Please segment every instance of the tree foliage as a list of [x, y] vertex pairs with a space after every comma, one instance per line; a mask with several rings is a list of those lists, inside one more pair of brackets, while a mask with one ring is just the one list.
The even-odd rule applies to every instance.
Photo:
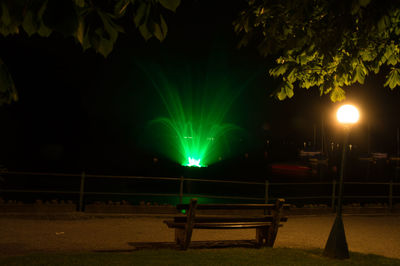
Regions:
[[248, 6], [234, 23], [235, 32], [241, 36], [239, 46], [245, 46], [251, 43], [256, 43], [261, 54], [265, 56], [275, 56], [275, 66], [269, 70], [269, 75], [281, 79], [281, 86], [273, 93], [281, 100], [294, 96], [294, 87], [308, 88], [317, 87], [322, 95], [329, 94], [332, 101], [339, 101], [345, 98], [345, 88], [355, 83], [363, 84], [367, 75], [371, 73], [378, 73], [382, 68], [389, 69], [384, 86], [388, 86], [392, 90], [400, 84], [400, 0], [339, 0], [335, 1], [325, 0], [248, 0]]
[[[71, 36], [82, 46], [83, 50], [92, 49], [106, 57], [110, 54], [120, 33], [125, 32], [126, 19], [131, 21], [146, 41], [153, 37], [163, 42], [169, 30], [165, 18], [165, 12], [175, 12], [180, 3], [180, 0], [60, 0], [1, 0], [0, 5], [0, 34], [4, 36], [25, 32], [29, 36], [36, 34], [43, 37], [47, 37], [54, 32], [58, 32], [67, 37]], [[11, 77], [2, 61], [0, 59], [0, 105], [17, 100], [17, 94]]]
[[18, 97], [16, 89], [13, 80], [6, 67], [6, 66], [0, 58], [0, 106], [11, 103], [11, 102], [19, 100], [18, 99]]

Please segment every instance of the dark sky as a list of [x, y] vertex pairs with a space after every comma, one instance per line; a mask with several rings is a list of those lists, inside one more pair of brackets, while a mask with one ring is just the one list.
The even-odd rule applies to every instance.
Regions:
[[[234, 103], [232, 113], [238, 118], [235, 122], [247, 132], [248, 147], [242, 147], [249, 152], [263, 150], [266, 138], [299, 143], [313, 140], [313, 126], [316, 124], [318, 140], [322, 119], [326, 127], [325, 131], [328, 138], [337, 141], [338, 135], [336, 127], [330, 121], [337, 104], [332, 104], [327, 96], [320, 97], [316, 89], [308, 91], [297, 89], [293, 99], [280, 102], [268, 96], [277, 84], [266, 73], [271, 60], [260, 57], [255, 48], [236, 49], [237, 39], [232, 29], [232, 23], [243, 4], [239, 1], [184, 1], [175, 14], [168, 18], [169, 32], [166, 40], [162, 43], [152, 39], [146, 43], [134, 29], [120, 36], [113, 52], [106, 59], [91, 50], [84, 52], [72, 39], [54, 34], [49, 38], [14, 36], [0, 39], [0, 56], [7, 65], [14, 79], [20, 98], [19, 102], [0, 108], [1, 134], [0, 162], [12, 169], [73, 171], [87, 169], [99, 172], [129, 172], [134, 174], [135, 170], [150, 161], [156, 151], [147, 150], [141, 142], [145, 124], [157, 115], [159, 102], [158, 96], [141, 69], [142, 65], [159, 66], [159, 71], [170, 69], [179, 64], [200, 72], [207, 71], [207, 62], [223, 57], [227, 68], [220, 73], [234, 79], [236, 72], [248, 77], [249, 83]], [[354, 140], [362, 149], [366, 149], [366, 126], [370, 123], [373, 149], [391, 152], [395, 150], [396, 128], [400, 125], [398, 115], [399, 92], [383, 88], [382, 77], [372, 77], [362, 86], [355, 86], [348, 90], [348, 100], [361, 105], [363, 120], [354, 132]]]

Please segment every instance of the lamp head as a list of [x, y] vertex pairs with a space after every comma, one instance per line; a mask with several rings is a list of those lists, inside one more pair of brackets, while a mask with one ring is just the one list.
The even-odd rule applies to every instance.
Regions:
[[357, 108], [355, 106], [347, 104], [340, 107], [337, 112], [337, 118], [340, 124], [349, 125], [357, 123], [359, 119], [359, 112]]

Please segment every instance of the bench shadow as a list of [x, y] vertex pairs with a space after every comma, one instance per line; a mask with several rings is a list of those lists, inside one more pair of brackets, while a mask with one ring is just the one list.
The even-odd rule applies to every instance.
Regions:
[[[212, 249], [235, 248], [259, 248], [255, 240], [219, 240], [217, 241], [191, 241], [189, 249]], [[131, 249], [127, 249], [99, 250], [94, 250], [94, 252], [108, 252], [119, 253], [132, 252], [140, 250], [150, 250], [165, 249], [180, 250], [180, 246], [173, 242], [128, 242], [128, 245], [132, 247]]]
[[[191, 241], [189, 249], [214, 249], [239, 247], [250, 248], [258, 248], [257, 244], [255, 240], [219, 240], [217, 241]], [[155, 249], [173, 249], [180, 250], [180, 247], [174, 242], [129, 242], [128, 244], [134, 248], [134, 250]]]

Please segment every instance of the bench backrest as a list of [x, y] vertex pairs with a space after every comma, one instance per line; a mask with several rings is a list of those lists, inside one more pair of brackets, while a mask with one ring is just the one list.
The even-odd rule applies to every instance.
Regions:
[[283, 199], [277, 199], [276, 204], [197, 204], [197, 199], [191, 199], [191, 204], [178, 204], [176, 207], [179, 212], [185, 211], [187, 214], [190, 209], [192, 204], [196, 203], [195, 205], [196, 212], [197, 210], [204, 211], [219, 211], [217, 212], [212, 212], [213, 214], [217, 213], [226, 215], [233, 214], [237, 213], [241, 211], [260, 211], [258, 214], [261, 214], [261, 210], [264, 211], [264, 214], [271, 214], [274, 212], [279, 211], [279, 212], [283, 209], [289, 209], [290, 205], [288, 204], [284, 204], [285, 200]]
[[[277, 205], [275, 204], [197, 204], [196, 210], [201, 210], [275, 210], [277, 209]], [[190, 204], [178, 204], [176, 207], [179, 211], [183, 210], [187, 210], [190, 208]], [[283, 207], [284, 209], [289, 208], [290, 204], [282, 204], [284, 205], [280, 207]]]
[[176, 207], [179, 212], [185, 211], [186, 214], [189, 215], [190, 210], [194, 208], [196, 212], [200, 211], [200, 214], [205, 214], [201, 211], [210, 211], [214, 214], [228, 215], [232, 214], [236, 214], [251, 211], [249, 212], [260, 211], [257, 213], [258, 215], [262, 214], [261, 211], [263, 211], [263, 214], [272, 214], [278, 212], [280, 213], [282, 210], [289, 209], [290, 205], [288, 204], [284, 204], [285, 200], [283, 199], [277, 199], [276, 204], [198, 204], [197, 199], [193, 198], [189, 204], [178, 204]]

